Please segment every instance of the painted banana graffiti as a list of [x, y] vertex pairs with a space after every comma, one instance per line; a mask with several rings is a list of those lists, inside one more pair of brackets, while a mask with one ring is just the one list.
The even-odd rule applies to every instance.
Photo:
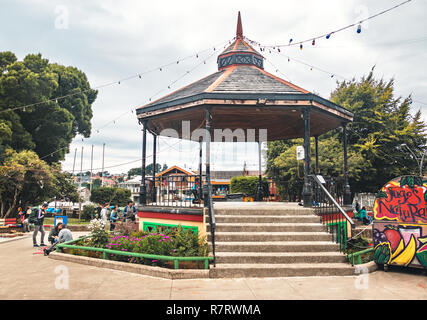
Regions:
[[393, 254], [391, 256], [391, 260], [392, 260], [404, 250], [404, 241], [405, 240], [401, 239], [397, 248]]
[[411, 238], [408, 244], [405, 248], [401, 253], [396, 255], [395, 257], [390, 260], [390, 264], [394, 264], [399, 265], [408, 266], [414, 258], [416, 250], [416, 242], [415, 237], [411, 234]]

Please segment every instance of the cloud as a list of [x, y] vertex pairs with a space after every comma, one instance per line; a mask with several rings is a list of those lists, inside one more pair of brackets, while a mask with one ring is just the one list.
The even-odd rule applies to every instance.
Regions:
[[[111, 0], [83, 1], [3, 0], [0, 21], [3, 31], [0, 35], [0, 50], [12, 50], [21, 59], [28, 53], [40, 52], [52, 62], [76, 66], [86, 74], [93, 87], [152, 70], [141, 77], [99, 89], [98, 97], [93, 106], [92, 136], [82, 141], [80, 136], [75, 138], [63, 164], [64, 169], [72, 169], [75, 149], [84, 146], [84, 168], [90, 163], [90, 145], [94, 144], [94, 166], [100, 167], [102, 160], [102, 144], [106, 142], [105, 167], [136, 160], [141, 157], [141, 130], [133, 109], [216, 71], [216, 57], [227, 41], [235, 35], [237, 11], [241, 10], [244, 35], [263, 44], [287, 43], [290, 38], [299, 41], [339, 28], [395, 5], [401, 1], [334, 0], [322, 1], [301, 0], [296, 2], [267, 0], [262, 2], [232, 1], [136, 1], [115, 1]], [[421, 108], [424, 116], [427, 105], [426, 80], [425, 74], [427, 47], [426, 23], [424, 17], [427, 7], [426, 1], [412, 2], [362, 25], [362, 31], [359, 35], [354, 28], [335, 34], [329, 40], [319, 39], [314, 47], [307, 43], [301, 51], [296, 47], [284, 49], [285, 54], [337, 75], [332, 78], [325, 72], [312, 70], [307, 66], [274, 53], [262, 52], [267, 60], [265, 67], [267, 71], [290, 80], [295, 84], [328, 98], [341, 76], [347, 79], [360, 78], [375, 65], [376, 75], [385, 79], [395, 78], [395, 94], [404, 96], [413, 95], [415, 109]], [[191, 142], [176, 143], [172, 140], [161, 140], [160, 147], [166, 149], [159, 154], [157, 162], [193, 166], [198, 163], [198, 144]], [[238, 146], [240, 155], [230, 157], [230, 149], [215, 147], [212, 152], [213, 166], [217, 169], [242, 169], [245, 161], [250, 165], [249, 170], [257, 170], [257, 148]], [[68, 29], [55, 28], [58, 17], [58, 7], [65, 7], [68, 19]], [[124, 172], [140, 163], [134, 163], [112, 168], [110, 172]], [[171, 62], [170, 66], [161, 71], [152, 69]], [[149, 134], [147, 154], [152, 154], [151, 138]], [[188, 73], [208, 56], [209, 60]], [[174, 60], [189, 57], [177, 65]], [[197, 59], [195, 53], [205, 49]], [[168, 85], [179, 79], [169, 90]]]

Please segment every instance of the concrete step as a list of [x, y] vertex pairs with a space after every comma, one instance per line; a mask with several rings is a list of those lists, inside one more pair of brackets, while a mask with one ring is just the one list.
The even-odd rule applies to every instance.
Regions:
[[216, 263], [221, 264], [225, 263], [230, 264], [277, 264], [300, 263], [346, 263], [346, 258], [344, 254], [337, 252], [218, 252], [216, 255]]
[[[219, 232], [319, 232], [327, 230], [322, 224], [318, 223], [273, 223], [275, 224], [267, 223], [216, 223], [216, 231]], [[211, 231], [208, 223], [207, 225], [207, 231]]]
[[261, 216], [265, 215], [284, 216], [294, 215], [305, 216], [311, 216], [315, 215], [314, 209], [308, 208], [304, 208], [300, 208], [292, 209], [293, 208], [285, 209], [273, 209], [275, 208], [268, 209], [246, 208], [245, 209], [239, 208], [234, 208], [220, 209], [214, 208], [215, 216], [220, 215], [250, 215]]
[[216, 267], [211, 266], [209, 271], [212, 278], [232, 278], [255, 277], [283, 277], [306, 276], [348, 276], [355, 275], [354, 267], [348, 264], [342, 263], [320, 263], [314, 264], [297, 263], [293, 264], [273, 264], [275, 265], [267, 264], [217, 264]]
[[[257, 241], [261, 242], [266, 241], [332, 241], [332, 235], [328, 233], [324, 232], [215, 232], [215, 240], [220, 242], [237, 241]], [[211, 241], [211, 235], [209, 232], [208, 237], [208, 241]]]
[[[313, 215], [264, 215], [260, 216], [254, 215], [217, 215], [216, 213], [215, 217], [216, 223], [319, 223], [321, 218]], [[209, 222], [209, 217], [206, 217], [206, 222]]]
[[[216, 254], [218, 252], [332, 252], [339, 252], [339, 245], [330, 241], [272, 241], [256, 242], [258, 241], [231, 242], [215, 241]], [[209, 248], [212, 252], [212, 245], [209, 241]]]

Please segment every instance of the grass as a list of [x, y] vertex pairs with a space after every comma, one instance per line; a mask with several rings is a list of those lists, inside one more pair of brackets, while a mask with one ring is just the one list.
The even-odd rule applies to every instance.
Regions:
[[[67, 224], [70, 225], [85, 225], [89, 224], [89, 221], [87, 221], [81, 220], [80, 222], [78, 218], [68, 218], [67, 220]], [[53, 217], [49, 217], [44, 219], [44, 224], [54, 225], [54, 219]]]

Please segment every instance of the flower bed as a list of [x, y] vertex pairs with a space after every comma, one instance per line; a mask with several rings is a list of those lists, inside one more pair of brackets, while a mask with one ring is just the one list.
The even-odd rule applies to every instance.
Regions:
[[[190, 230], [183, 231], [180, 227], [176, 230], [169, 233], [165, 233], [157, 232], [153, 233], [143, 232], [132, 232], [131, 234], [115, 233], [108, 233], [105, 229], [105, 223], [99, 220], [93, 220], [89, 227], [92, 231], [90, 235], [81, 239], [58, 245], [58, 250], [62, 250], [67, 253], [130, 263], [140, 264], [170, 268], [189, 268], [193, 269], [208, 268], [208, 263], [211, 257], [208, 257], [208, 247], [205, 239], [199, 239], [197, 235]], [[130, 230], [125, 228], [122, 230]]]

